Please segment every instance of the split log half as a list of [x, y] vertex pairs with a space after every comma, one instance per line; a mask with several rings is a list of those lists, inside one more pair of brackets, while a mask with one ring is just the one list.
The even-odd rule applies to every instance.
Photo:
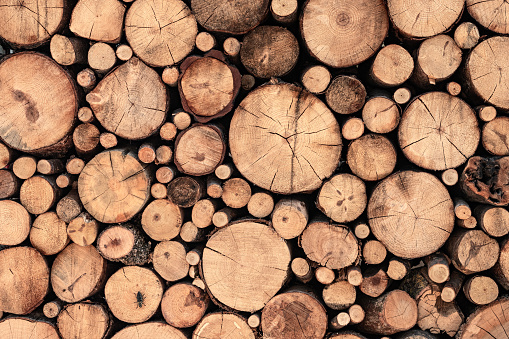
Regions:
[[125, 6], [121, 1], [115, 0], [79, 0], [74, 7], [69, 25], [69, 29], [76, 35], [91, 40], [114, 43], [120, 42], [124, 20]]

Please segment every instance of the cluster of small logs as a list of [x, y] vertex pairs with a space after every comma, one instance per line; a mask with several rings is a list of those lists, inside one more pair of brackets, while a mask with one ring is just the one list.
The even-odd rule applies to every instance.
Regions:
[[508, 338], [509, 274], [509, 1], [499, 0], [194, 0], [0, 0], [0, 177], [0, 338], [131, 339], [193, 338], [356, 339]]

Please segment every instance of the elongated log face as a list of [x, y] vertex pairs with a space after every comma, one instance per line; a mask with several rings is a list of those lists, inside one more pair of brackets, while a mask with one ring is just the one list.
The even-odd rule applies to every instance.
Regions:
[[316, 97], [296, 86], [288, 84], [269, 84], [258, 88], [249, 94], [236, 109], [230, 127], [230, 148], [235, 165], [242, 175], [256, 185], [276, 193], [287, 194], [316, 190], [325, 178], [330, 176], [338, 164], [342, 146], [341, 135], [337, 121], [330, 110]]
[[41, 304], [49, 289], [49, 269], [43, 256], [36, 250], [30, 247], [13, 247], [0, 251], [0, 284], [2, 287], [0, 290], [0, 309], [5, 312], [16, 314], [27, 314], [32, 311]]

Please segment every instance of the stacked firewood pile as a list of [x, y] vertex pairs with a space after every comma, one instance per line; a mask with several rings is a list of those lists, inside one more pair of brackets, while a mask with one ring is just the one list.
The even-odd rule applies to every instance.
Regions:
[[0, 338], [113, 338], [117, 339], [308, 338], [508, 338], [509, 278], [509, 52], [509, 1], [499, 0], [281, 0], [0, 0], [0, 221]]

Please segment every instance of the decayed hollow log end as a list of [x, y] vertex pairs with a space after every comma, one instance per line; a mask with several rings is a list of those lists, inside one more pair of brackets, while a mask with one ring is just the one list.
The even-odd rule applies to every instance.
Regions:
[[500, 206], [507, 206], [509, 203], [509, 157], [499, 157], [485, 158], [477, 156], [470, 158], [461, 175], [460, 180], [460, 186], [468, 199], [476, 202]]
[[287, 194], [312, 191], [320, 187], [323, 180], [331, 175], [338, 165], [342, 147], [341, 134], [338, 123], [331, 111], [315, 96], [297, 86], [283, 83], [279, 84], [268, 83], [254, 90], [239, 104], [233, 116], [230, 128], [230, 149], [234, 163], [243, 176], [256, 185], [276, 193]]

